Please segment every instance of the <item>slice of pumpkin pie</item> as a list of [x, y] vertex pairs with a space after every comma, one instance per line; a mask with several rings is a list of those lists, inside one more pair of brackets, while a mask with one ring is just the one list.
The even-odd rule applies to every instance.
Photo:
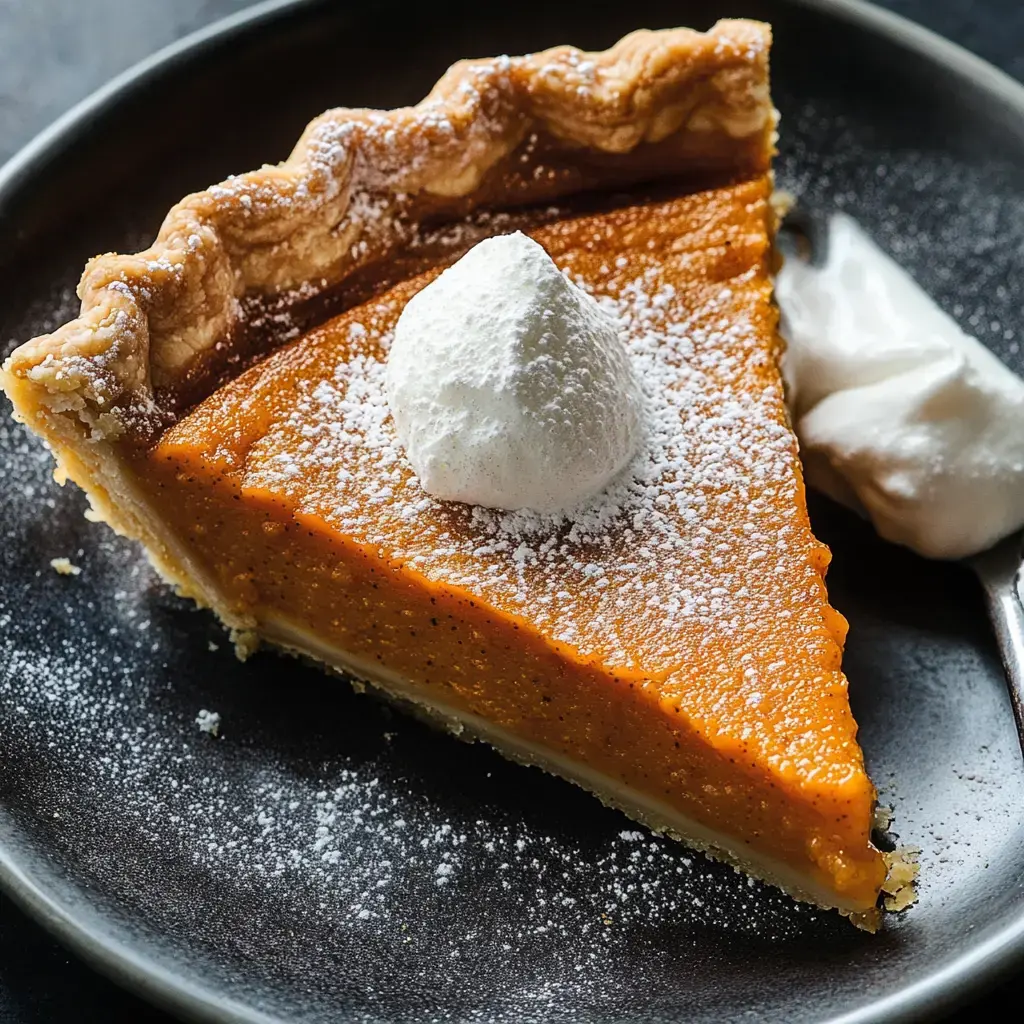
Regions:
[[[343, 670], [446, 725], [580, 784], [611, 805], [813, 903], [871, 920], [888, 869], [870, 840], [875, 791], [865, 771], [840, 665], [846, 622], [828, 604], [823, 577], [830, 555], [810, 532], [797, 449], [783, 401], [770, 273], [773, 226], [770, 166], [775, 120], [768, 89], [768, 26], [725, 20], [705, 34], [684, 30], [634, 33], [603, 54], [572, 49], [456, 64], [419, 106], [387, 112], [335, 110], [312, 122], [290, 159], [188, 197], [171, 211], [150, 251], [93, 259], [82, 278], [80, 318], [14, 351], [1, 378], [19, 418], [48, 441], [60, 466], [113, 528], [140, 541], [165, 579], [218, 614], [246, 647], [261, 638]], [[432, 492], [392, 414], [387, 359], [406, 306], [483, 239], [517, 232], [533, 240], [614, 331], [639, 393], [625, 447], [595, 489], [562, 508], [497, 508]], [[570, 432], [590, 415], [577, 398]], [[566, 462], [566, 488], [581, 464]], [[434, 470], [452, 469], [434, 450]]]

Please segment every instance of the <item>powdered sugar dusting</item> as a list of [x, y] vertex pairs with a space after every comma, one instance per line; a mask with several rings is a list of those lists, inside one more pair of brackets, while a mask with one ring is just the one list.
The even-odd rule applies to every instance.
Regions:
[[[847, 926], [794, 904], [788, 898], [641, 829], [620, 837], [624, 820], [573, 788], [441, 736], [290, 660], [261, 656], [241, 666], [227, 648], [207, 650], [220, 631], [215, 622], [169, 594], [133, 545], [82, 519], [83, 497], [50, 482], [50, 455], [17, 425], [0, 422], [0, 447], [18, 482], [5, 509], [0, 598], [0, 705], [5, 747], [5, 813], [16, 812], [91, 889], [94, 907], [111, 897], [173, 942], [198, 950], [229, 939], [249, 970], [286, 993], [295, 976], [309, 978], [310, 1011], [322, 999], [336, 1007], [344, 979], [365, 978], [358, 950], [391, 949], [372, 962], [416, 973], [416, 964], [449, 964], [454, 978], [479, 975], [484, 959], [501, 951], [502, 995], [518, 1023], [544, 1020], [549, 1007], [613, 994], [624, 957], [639, 970], [666, 928], [679, 937], [669, 944], [683, 964], [690, 950], [731, 923], [758, 940], [794, 940], [807, 928]], [[42, 536], [80, 558], [79, 541], [86, 543], [88, 570], [71, 589], [50, 570]], [[215, 741], [196, 726], [196, 709], [214, 706], [231, 727]], [[51, 503], [44, 535], [37, 534], [39, 500]], [[27, 596], [37, 594], [47, 615], [26, 615]], [[358, 1006], [374, 1006], [373, 984], [367, 979]], [[324, 965], [354, 957], [345, 973]]]
[[[774, 371], [752, 383], [771, 357], [752, 320], [759, 308], [749, 295], [752, 271], [694, 296], [677, 294], [660, 260], [612, 255], [595, 271], [577, 272], [570, 252], [561, 265], [579, 286], [588, 289], [619, 325], [647, 403], [646, 442], [624, 472], [602, 493], [565, 513], [505, 512], [436, 501], [422, 490], [396, 438], [382, 386], [395, 303], [382, 300], [328, 328], [360, 340], [359, 353], [347, 354], [320, 379], [300, 381], [298, 402], [248, 454], [246, 483], [285, 493], [302, 508], [321, 514], [336, 528], [437, 580], [457, 583], [512, 613], [526, 612], [559, 639], [613, 664], [657, 674], [679, 664], [687, 630], [697, 643], [739, 635], [771, 606], [772, 574], [758, 572], [752, 584], [749, 568], [763, 563], [793, 574], [806, 570], [810, 536], [787, 510], [796, 508], [796, 453]], [[627, 631], [634, 630], [638, 615], [647, 617], [645, 662], [637, 665]], [[656, 562], [657, 575], [642, 571]], [[743, 519], [725, 531], [723, 522]]]

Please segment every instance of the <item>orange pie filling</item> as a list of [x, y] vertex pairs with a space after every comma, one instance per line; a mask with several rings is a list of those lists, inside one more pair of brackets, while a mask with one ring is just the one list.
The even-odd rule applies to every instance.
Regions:
[[818, 903], [856, 912], [873, 908], [887, 868], [869, 838], [876, 793], [865, 772], [840, 666], [846, 623], [828, 604], [823, 582], [829, 552], [810, 533], [796, 448], [783, 401], [770, 279], [770, 178], [762, 176], [733, 186], [583, 215], [561, 215], [530, 231], [560, 267], [622, 319], [651, 404], [651, 444], [587, 515], [563, 522], [436, 502], [419, 488], [394, 437], [380, 385], [390, 334], [407, 299], [436, 275], [436, 268], [388, 285], [323, 325], [288, 343], [210, 394], [149, 447], [131, 455], [135, 487], [155, 507], [214, 592], [226, 620], [370, 678], [438, 715], [468, 723], [505, 751], [576, 779], [643, 820], [678, 831], [726, 858]]

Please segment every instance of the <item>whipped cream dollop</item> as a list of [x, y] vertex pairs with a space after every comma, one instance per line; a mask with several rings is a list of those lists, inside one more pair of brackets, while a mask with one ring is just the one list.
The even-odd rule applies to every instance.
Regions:
[[568, 509], [603, 489], [628, 463], [642, 436], [643, 398], [615, 320], [558, 269], [541, 245], [519, 232], [483, 240], [410, 300], [398, 320], [386, 367], [385, 388], [396, 431], [423, 489], [435, 497], [509, 510], [530, 509], [546, 514]]
[[820, 269], [789, 258], [777, 278], [776, 295], [783, 314], [782, 332], [789, 345], [782, 366], [809, 484], [867, 513], [882, 536], [933, 558], [957, 558], [985, 549], [1024, 524], [1024, 382], [944, 313], [903, 269], [877, 247], [851, 218], [840, 214], [831, 220], [826, 264]]

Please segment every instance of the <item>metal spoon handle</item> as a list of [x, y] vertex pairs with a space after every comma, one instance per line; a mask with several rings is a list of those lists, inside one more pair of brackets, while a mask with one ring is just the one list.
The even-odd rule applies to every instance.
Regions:
[[987, 551], [973, 557], [970, 561], [983, 586], [989, 613], [1001, 655], [1021, 748], [1024, 754], [1024, 599], [1021, 592], [1022, 583], [1021, 574], [1022, 534], [1016, 534]]

